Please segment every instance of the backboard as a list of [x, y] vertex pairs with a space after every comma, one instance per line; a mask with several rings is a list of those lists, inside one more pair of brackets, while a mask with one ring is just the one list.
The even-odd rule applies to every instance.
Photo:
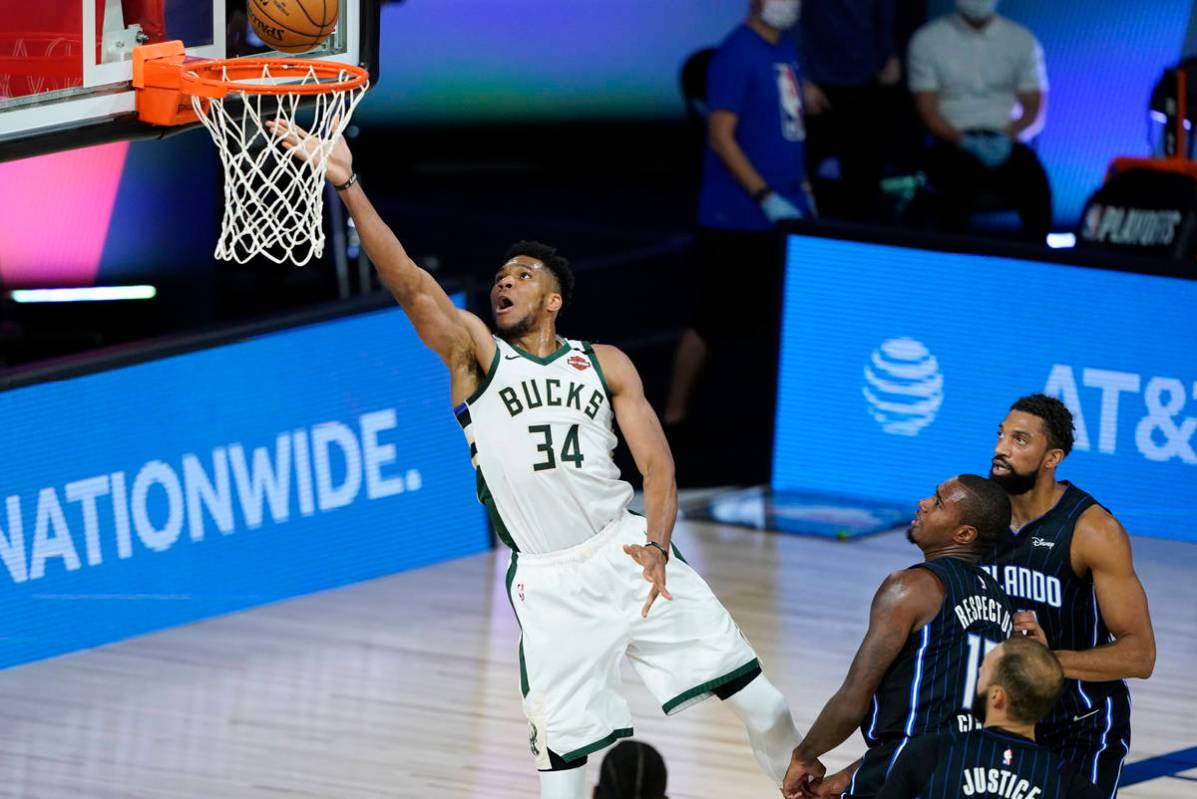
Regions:
[[[163, 137], [183, 128], [150, 126], [138, 120], [132, 80], [132, 51], [138, 45], [181, 39], [189, 56], [212, 58], [239, 58], [251, 56], [287, 57], [262, 44], [248, 24], [245, 0], [41, 0], [10, 5], [0, 17], [0, 161], [112, 141]], [[298, 57], [365, 66], [373, 81], [377, 81], [380, 0], [340, 0], [338, 25], [330, 38], [316, 49]]]

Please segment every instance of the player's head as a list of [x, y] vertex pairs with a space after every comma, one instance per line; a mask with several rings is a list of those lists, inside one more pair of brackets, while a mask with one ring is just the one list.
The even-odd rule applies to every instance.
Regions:
[[1027, 493], [1041, 480], [1054, 480], [1054, 470], [1071, 450], [1074, 442], [1073, 415], [1059, 399], [1041, 394], [1033, 394], [1017, 399], [999, 427], [989, 476], [1013, 496]]
[[490, 296], [496, 328], [502, 336], [510, 338], [520, 336], [548, 321], [553, 321], [570, 302], [574, 285], [574, 278], [567, 259], [559, 255], [554, 247], [536, 241], [520, 241], [510, 247], [501, 266], [495, 275]]
[[663, 759], [654, 747], [640, 741], [628, 740], [618, 744], [610, 750], [603, 760], [598, 784], [594, 790], [594, 799], [666, 799], [667, 773]]
[[1004, 534], [1008, 533], [1011, 514], [1010, 501], [1005, 491], [993, 481], [973, 474], [962, 474], [941, 483], [932, 495], [920, 501], [915, 518], [907, 532], [908, 539], [926, 553], [955, 548], [963, 554], [972, 554], [979, 557], [993, 547]]
[[983, 724], [997, 724], [1006, 720], [1019, 724], [1034, 725], [1050, 710], [1062, 689], [1064, 676], [1062, 668], [1055, 654], [1032, 637], [1015, 636], [996, 647], [983, 658], [978, 680], [978, 689], [971, 712]]

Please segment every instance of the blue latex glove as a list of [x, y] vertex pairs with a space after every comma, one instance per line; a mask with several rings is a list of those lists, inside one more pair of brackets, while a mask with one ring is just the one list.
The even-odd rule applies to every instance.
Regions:
[[795, 205], [780, 195], [774, 192], [767, 197], [760, 204], [763, 211], [771, 223], [776, 224], [781, 221], [797, 219], [801, 219], [805, 216]]
[[1005, 135], [991, 135], [965, 134], [961, 141], [960, 148], [974, 156], [980, 163], [988, 169], [995, 169], [1003, 165], [1010, 157], [1013, 147], [1013, 142], [1011, 138]]

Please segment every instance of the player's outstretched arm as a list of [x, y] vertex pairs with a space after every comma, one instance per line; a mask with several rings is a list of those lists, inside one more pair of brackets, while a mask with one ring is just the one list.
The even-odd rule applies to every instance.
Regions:
[[1076, 525], [1071, 556], [1077, 574], [1091, 573], [1100, 611], [1115, 640], [1087, 651], [1056, 651], [1067, 678], [1089, 681], [1107, 681], [1132, 677], [1148, 678], [1154, 670], [1156, 647], [1146, 594], [1133, 566], [1130, 538], [1121, 524], [1102, 507], [1091, 507], [1081, 516]]
[[925, 624], [938, 612], [945, 594], [939, 579], [927, 569], [915, 568], [892, 573], [880, 586], [872, 601], [868, 629], [842, 685], [828, 701], [801, 743], [795, 748], [783, 787], [783, 796], [793, 799], [801, 795], [808, 779], [822, 777], [823, 770], [817, 759], [846, 740], [867, 715], [872, 697], [890, 666], [901, 651], [911, 633]]
[[[484, 323], [475, 316], [457, 308], [432, 276], [413, 262], [392, 230], [380, 217], [357, 181], [338, 193], [353, 219], [364, 249], [374, 264], [383, 283], [403, 308], [425, 344], [436, 353], [456, 372], [459, 367], [468, 367], [469, 372], [475, 372], [474, 363], [487, 364], [493, 355], [494, 344]], [[295, 157], [305, 161], [319, 140], [298, 126], [280, 121], [268, 124], [283, 146]], [[345, 185], [353, 175], [352, 155], [344, 138], [339, 137], [329, 157], [326, 178], [335, 186]], [[455, 379], [455, 395], [459, 388]]]
[[625, 546], [625, 551], [645, 568], [645, 578], [654, 584], [642, 612], [645, 617], [658, 595], [673, 599], [665, 587], [665, 556], [662, 551], [668, 552], [677, 512], [677, 493], [672, 456], [658, 418], [645, 397], [641, 380], [631, 360], [618, 348], [607, 345], [595, 345], [594, 349], [608, 387], [616, 420], [643, 478], [648, 541], [660, 546]]

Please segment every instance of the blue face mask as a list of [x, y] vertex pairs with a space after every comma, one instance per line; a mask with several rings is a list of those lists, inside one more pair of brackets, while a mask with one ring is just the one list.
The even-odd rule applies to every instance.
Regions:
[[974, 22], [984, 22], [995, 16], [998, 0], [956, 0], [956, 9], [961, 15]]

